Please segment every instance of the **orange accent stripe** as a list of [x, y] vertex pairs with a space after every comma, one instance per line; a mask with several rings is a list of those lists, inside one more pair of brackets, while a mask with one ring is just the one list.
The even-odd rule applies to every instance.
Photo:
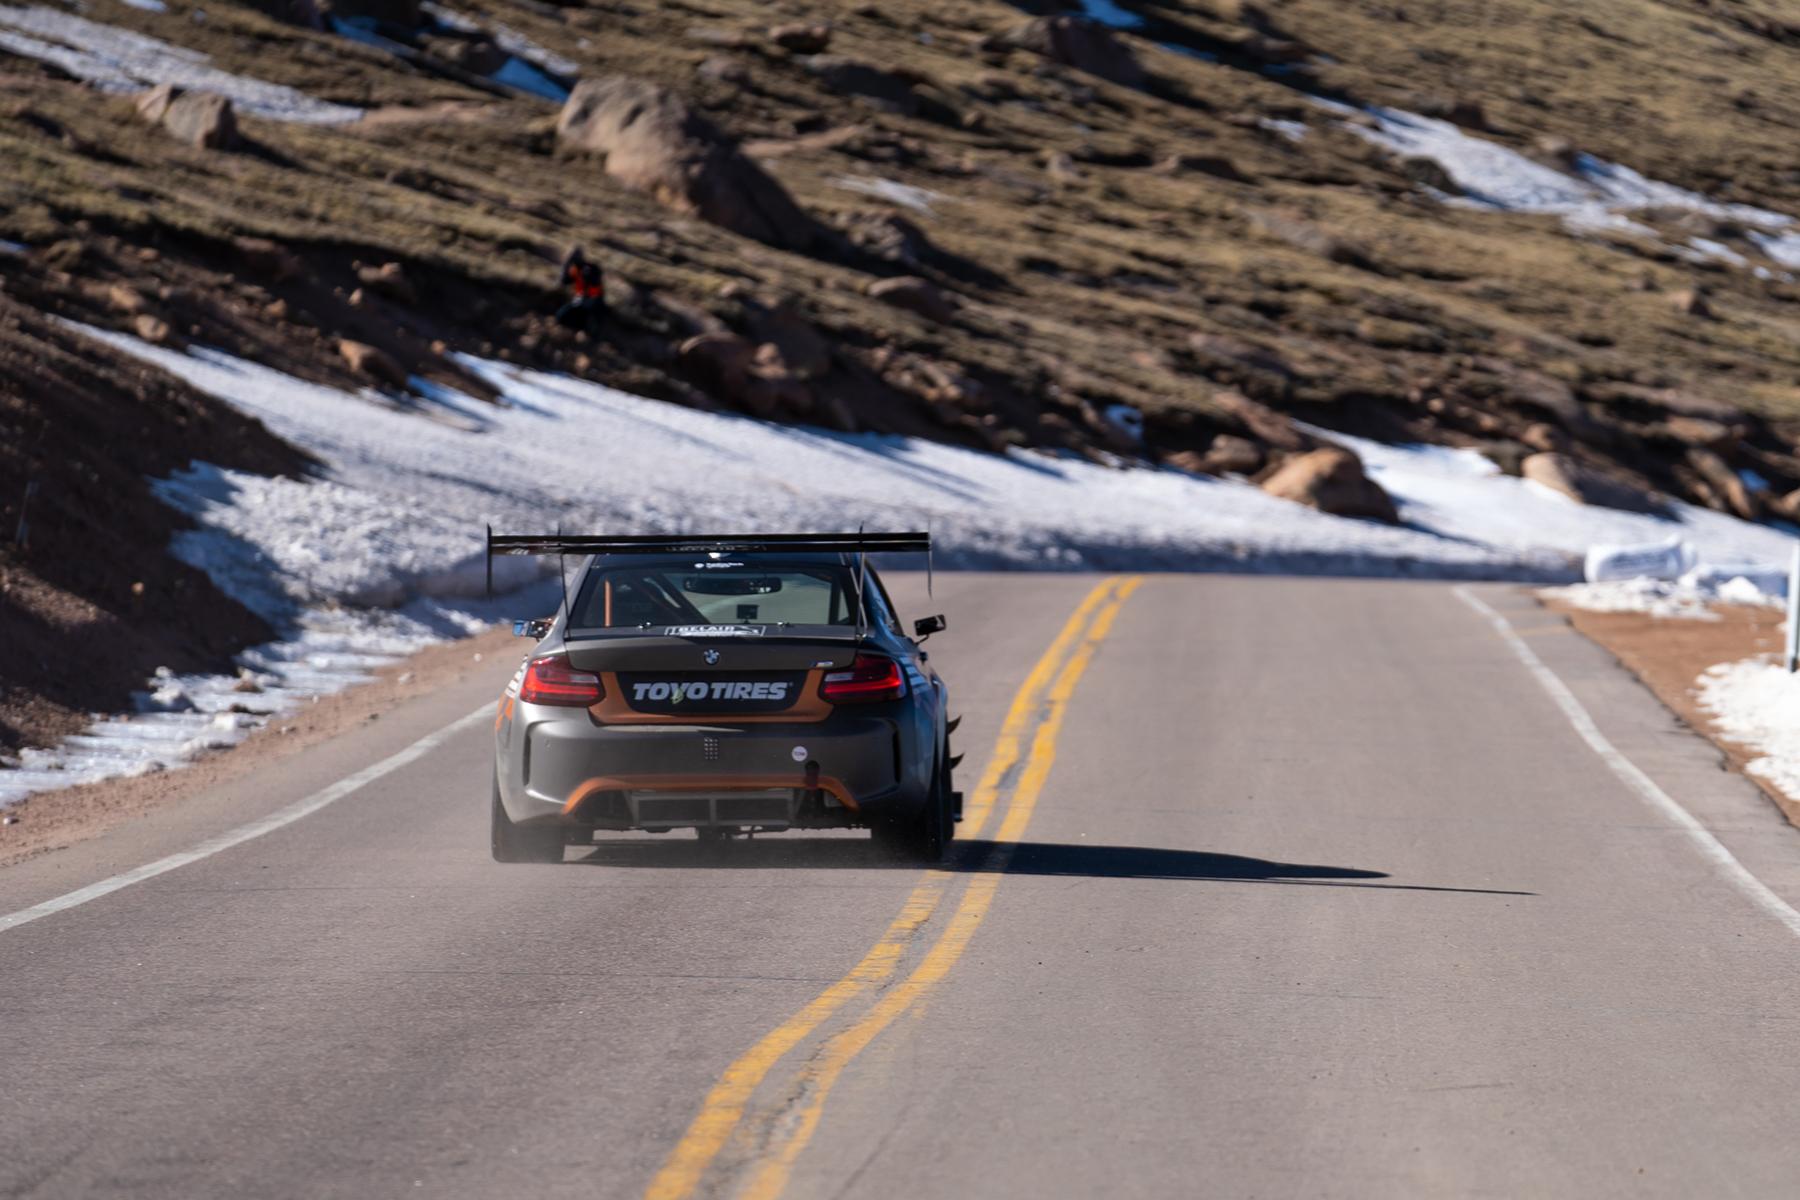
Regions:
[[836, 777], [820, 775], [815, 783], [809, 783], [804, 776], [778, 773], [744, 774], [642, 774], [594, 777], [584, 781], [573, 790], [563, 809], [565, 815], [571, 814], [584, 802], [599, 792], [635, 790], [668, 791], [732, 791], [782, 788], [805, 789], [815, 787], [831, 794], [850, 810], [860, 811], [857, 800], [844, 783]]
[[719, 724], [814, 723], [825, 721], [832, 713], [834, 707], [819, 694], [824, 672], [821, 668], [808, 671], [798, 700], [789, 708], [777, 713], [749, 715], [698, 710], [665, 714], [639, 712], [631, 708], [625, 698], [616, 673], [601, 672], [604, 694], [603, 700], [587, 709], [593, 719], [600, 724], [626, 725], [715, 723]]

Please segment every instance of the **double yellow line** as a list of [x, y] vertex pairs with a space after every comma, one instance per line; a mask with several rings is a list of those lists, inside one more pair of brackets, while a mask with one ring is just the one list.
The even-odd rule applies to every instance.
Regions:
[[[769, 1200], [783, 1191], [794, 1163], [814, 1135], [831, 1089], [849, 1063], [898, 1017], [920, 1003], [961, 957], [992, 904], [1012, 852], [1023, 833], [1054, 760], [1056, 740], [1070, 696], [1122, 606], [1142, 581], [1136, 577], [1109, 577], [1088, 593], [1015, 695], [982, 778], [969, 797], [959, 837], [977, 837], [1006, 791], [1005, 813], [989, 851], [936, 941], [908, 977], [885, 992], [868, 1012], [830, 1039], [800, 1070], [795, 1086], [801, 1107], [756, 1165], [742, 1194], [748, 1200]], [[955, 873], [933, 868], [926, 873], [875, 946], [845, 975], [727, 1068], [646, 1192], [647, 1200], [686, 1200], [696, 1192], [710, 1166], [740, 1125], [752, 1095], [778, 1061], [853, 1000], [877, 990], [894, 976], [907, 949], [936, 911]]]

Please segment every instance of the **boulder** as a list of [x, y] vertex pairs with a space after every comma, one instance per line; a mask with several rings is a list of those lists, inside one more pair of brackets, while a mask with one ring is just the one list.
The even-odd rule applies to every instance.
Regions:
[[227, 98], [210, 93], [186, 92], [171, 84], [163, 84], [143, 94], [136, 102], [137, 111], [144, 120], [161, 127], [173, 136], [197, 148], [222, 150], [233, 149], [240, 142], [233, 107]]
[[395, 359], [379, 348], [349, 339], [341, 339], [338, 344], [339, 353], [353, 370], [378, 382], [398, 388], [405, 388], [408, 383], [408, 373]]
[[738, 87], [750, 86], [753, 78], [747, 65], [737, 58], [722, 54], [708, 57], [697, 66], [696, 73], [703, 80]]
[[1566, 453], [1570, 447], [1570, 439], [1562, 430], [1546, 422], [1536, 422], [1527, 426], [1519, 436], [1519, 441], [1534, 451], [1550, 453]]
[[1238, 419], [1246, 430], [1262, 442], [1277, 449], [1296, 452], [1314, 449], [1318, 444], [1316, 440], [1296, 426], [1291, 417], [1232, 390], [1214, 393], [1213, 400], [1221, 409]]
[[143, 120], [154, 125], [160, 125], [170, 106], [181, 93], [181, 89], [170, 83], [163, 83], [139, 95], [134, 103], [136, 111]]
[[1640, 512], [1657, 512], [1661, 506], [1641, 490], [1604, 474], [1566, 454], [1549, 452], [1530, 455], [1521, 463], [1521, 473], [1524, 478], [1556, 491], [1580, 503]]
[[1085, 18], [1063, 15], [1037, 18], [1004, 33], [998, 40], [1000, 45], [1033, 52], [1049, 60], [1124, 86], [1141, 89], [1145, 86], [1145, 74], [1132, 51], [1117, 40], [1106, 26]]
[[832, 366], [831, 344], [804, 315], [792, 298], [785, 297], [773, 304], [746, 302], [747, 321], [751, 334], [764, 344], [758, 352], [771, 351], [785, 369], [801, 380], [815, 379], [828, 373]]
[[647, 193], [671, 209], [692, 215], [758, 241], [793, 250], [808, 250], [819, 237], [819, 228], [778, 183], [745, 156], [708, 119], [692, 111], [679, 95], [654, 83], [618, 75], [585, 80], [576, 87], [557, 120], [556, 137], [563, 149], [601, 156], [605, 171], [626, 186]]
[[824, 22], [795, 22], [773, 26], [768, 31], [768, 38], [775, 45], [794, 54], [813, 55], [822, 53], [829, 47], [833, 27]]
[[894, 213], [881, 211], [858, 210], [839, 215], [837, 223], [852, 244], [864, 251], [884, 260], [914, 270], [919, 270], [934, 252], [927, 236], [916, 224]]
[[1260, 484], [1267, 494], [1340, 516], [1370, 518], [1393, 523], [1398, 522], [1398, 513], [1391, 499], [1380, 486], [1368, 478], [1358, 457], [1350, 451], [1339, 447], [1326, 447], [1292, 456]]
[[1263, 448], [1250, 439], [1228, 434], [1217, 434], [1200, 459], [1199, 469], [1210, 474], [1229, 474], [1251, 475], [1261, 469], [1265, 461]]
[[1397, 168], [1402, 175], [1413, 181], [1438, 192], [1453, 196], [1462, 194], [1462, 189], [1442, 164], [1435, 159], [1421, 155], [1400, 156], [1397, 162]]
[[188, 93], [175, 99], [162, 119], [163, 127], [180, 140], [197, 148], [213, 150], [229, 150], [236, 147], [240, 140], [233, 106], [230, 100], [222, 96], [205, 93]]
[[1702, 287], [1697, 286], [1692, 288], [1671, 293], [1669, 299], [1671, 306], [1678, 314], [1703, 319], [1712, 318], [1715, 314]]
[[1728, 445], [1735, 437], [1733, 430], [1722, 422], [1712, 419], [1677, 414], [1669, 417], [1658, 427], [1658, 432], [1686, 446], [1695, 447], [1717, 448]]
[[766, 343], [757, 348], [748, 373], [735, 397], [753, 414], [766, 419], [788, 418], [804, 420], [813, 409], [813, 395], [808, 385], [785, 364], [777, 347]]
[[243, 237], [234, 240], [233, 247], [241, 264], [252, 273], [278, 283], [288, 281], [300, 275], [303, 270], [301, 261], [280, 244], [268, 239]]
[[722, 393], [735, 395], [741, 392], [756, 354], [756, 346], [747, 339], [735, 333], [720, 331], [699, 334], [682, 342], [677, 350], [678, 360], [685, 370]]
[[148, 306], [144, 297], [129, 285], [123, 284], [112, 284], [105, 291], [106, 303], [111, 310], [124, 314], [136, 314], [144, 312]]
[[956, 309], [954, 301], [938, 287], [927, 280], [914, 276], [903, 276], [875, 282], [868, 289], [868, 295], [885, 303], [913, 312], [934, 322], [946, 323], [954, 319]]
[[1579, 151], [1567, 138], [1546, 134], [1538, 136], [1534, 141], [1532, 151], [1534, 157], [1552, 167], [1572, 173], [1576, 170], [1580, 156]]
[[891, 112], [910, 115], [918, 111], [919, 98], [914, 89], [914, 79], [908, 75], [847, 56], [818, 54], [804, 60], [805, 69], [822, 83], [824, 87], [835, 93], [862, 97]]
[[1478, 452], [1499, 468], [1503, 474], [1514, 477], [1522, 476], [1523, 461], [1535, 452], [1533, 448], [1515, 441], [1498, 440], [1478, 445]]
[[408, 305], [417, 304], [417, 293], [399, 262], [390, 262], [378, 267], [360, 267], [357, 272], [358, 281], [371, 290]]
[[1180, 450], [1165, 455], [1162, 460], [1163, 465], [1175, 469], [1195, 474], [1208, 474], [1204, 465], [1204, 457], [1200, 452], [1193, 450]]
[[132, 328], [140, 339], [154, 345], [163, 345], [170, 341], [173, 331], [168, 323], [148, 313], [139, 313], [132, 319]]
[[1747, 521], [1757, 521], [1763, 517], [1763, 506], [1758, 496], [1745, 483], [1740, 475], [1730, 467], [1720, 455], [1711, 449], [1697, 446], [1688, 449], [1685, 456], [1687, 461], [1733, 514]]
[[1491, 129], [1482, 103], [1478, 100], [1463, 96], [1423, 95], [1414, 98], [1411, 107], [1417, 112], [1423, 115], [1448, 121], [1462, 127], [1479, 131], [1487, 131]]

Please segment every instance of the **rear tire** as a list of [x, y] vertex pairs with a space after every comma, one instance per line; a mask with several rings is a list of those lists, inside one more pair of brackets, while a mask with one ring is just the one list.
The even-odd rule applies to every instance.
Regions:
[[553, 828], [544, 829], [521, 826], [511, 821], [501, 804], [497, 779], [493, 791], [490, 820], [490, 848], [493, 861], [501, 863], [559, 863], [563, 860], [564, 841], [560, 830]]
[[929, 865], [941, 862], [954, 835], [954, 815], [951, 810], [950, 772], [946, 766], [941, 766], [934, 774], [933, 784], [925, 804], [910, 821], [890, 824], [878, 824], [873, 827], [873, 835], [878, 844], [894, 853]]

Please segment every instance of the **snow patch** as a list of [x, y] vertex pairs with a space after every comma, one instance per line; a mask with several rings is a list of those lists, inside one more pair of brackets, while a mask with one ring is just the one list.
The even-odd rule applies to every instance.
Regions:
[[1765, 256], [1784, 267], [1800, 269], [1800, 233], [1777, 235], [1753, 231], [1748, 236]]
[[877, 197], [902, 206], [928, 217], [935, 215], [934, 205], [947, 198], [942, 193], [884, 178], [861, 176], [839, 176], [832, 181], [837, 187]]
[[495, 22], [487, 24], [438, 4], [427, 2], [420, 5], [421, 11], [443, 27], [463, 33], [487, 33], [500, 48], [545, 70], [566, 77], [579, 75], [580, 68], [578, 64], [551, 51], [503, 23]]
[[1696, 680], [1700, 707], [1711, 715], [1719, 734], [1760, 754], [1746, 766], [1749, 771], [1769, 781], [1789, 797], [1800, 798], [1800, 677], [1764, 656], [1712, 667]]
[[1127, 469], [1026, 451], [997, 455], [907, 438], [768, 424], [644, 399], [593, 383], [468, 357], [459, 360], [504, 396], [495, 406], [443, 389], [463, 421], [429, 421], [207, 349], [180, 352], [92, 329], [89, 335], [157, 364], [263, 420], [273, 431], [332, 464], [327, 480], [303, 484], [251, 480], [199, 467], [162, 485], [191, 493], [203, 528], [253, 548], [283, 581], [273, 602], [298, 605], [407, 594], [467, 563], [483, 525], [532, 529], [560, 519], [565, 527], [637, 532], [722, 528], [931, 527], [944, 565], [1074, 568], [1122, 565], [1455, 576], [1570, 577], [1588, 543], [1682, 536], [1708, 548], [1712, 559], [1780, 559], [1788, 541], [1780, 534], [1702, 510], [1678, 506], [1675, 520], [1580, 506], [1505, 476], [1474, 452], [1424, 446], [1389, 446], [1341, 436], [1400, 505], [1403, 527], [1337, 518], [1269, 497], [1253, 486], [1140, 466]]
[[1740, 267], [1749, 265], [1749, 261], [1742, 255], [1728, 246], [1715, 240], [1692, 236], [1685, 247], [1674, 247], [1676, 253], [1693, 261], [1717, 261]]
[[1263, 118], [1258, 121], [1259, 126], [1277, 133], [1295, 142], [1303, 142], [1308, 135], [1309, 129], [1303, 122], [1276, 118]]
[[1700, 565], [1675, 579], [1637, 578], [1584, 583], [1540, 590], [1541, 596], [1592, 612], [1635, 612], [1661, 618], [1719, 620], [1713, 606], [1723, 604], [1781, 607], [1786, 595], [1786, 570], [1770, 563]]
[[1559, 601], [1586, 611], [1611, 613], [1634, 612], [1664, 618], [1715, 621], [1720, 618], [1707, 606], [1711, 597], [1676, 581], [1637, 578], [1541, 589], [1539, 594], [1543, 599]]
[[104, 91], [130, 93], [169, 83], [188, 90], [224, 95], [242, 115], [306, 124], [334, 124], [358, 120], [363, 109], [320, 101], [294, 89], [232, 74], [209, 66], [206, 54], [45, 7], [24, 8], [0, 6], [0, 49], [52, 64]]
[[[1630, 168], [1583, 153], [1576, 155], [1572, 175], [1538, 162], [1504, 145], [1471, 135], [1451, 122], [1378, 105], [1362, 109], [1316, 97], [1311, 102], [1332, 112], [1367, 119], [1345, 122], [1350, 133], [1402, 155], [1427, 157], [1439, 163], [1465, 193], [1452, 203], [1501, 211], [1560, 215], [1572, 229], [1611, 229], [1653, 236], [1655, 231], [1622, 215], [1633, 210], [1652, 207], [1678, 209], [1769, 229], [1784, 229], [1794, 223], [1788, 215], [1746, 205], [1719, 203], [1692, 191], [1651, 179]], [[1763, 238], [1752, 237], [1764, 252], [1783, 265], [1800, 266], [1800, 237]], [[1697, 253], [1707, 253], [1707, 245], [1733, 255], [1728, 247], [1696, 240]], [[1764, 241], [1792, 253], [1795, 261], [1785, 262]]]

